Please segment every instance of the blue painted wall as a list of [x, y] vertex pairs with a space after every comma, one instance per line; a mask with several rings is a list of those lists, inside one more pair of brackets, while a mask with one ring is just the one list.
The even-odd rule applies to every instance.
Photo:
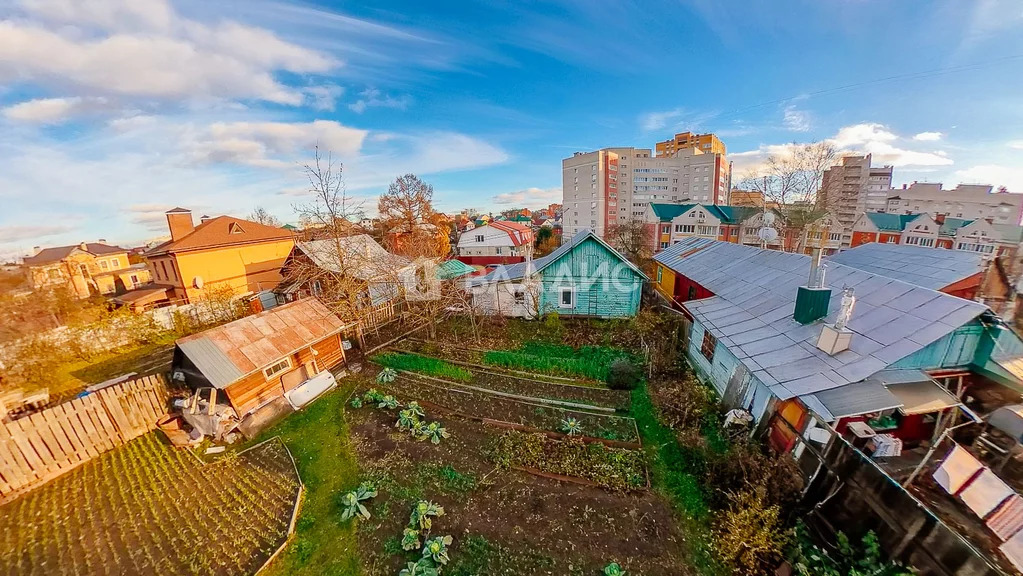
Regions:
[[[542, 286], [540, 297], [540, 308], [544, 311], [553, 311], [563, 315], [571, 315], [605, 317], [626, 317], [636, 315], [639, 309], [644, 276], [627, 265], [622, 257], [593, 238], [589, 237], [553, 263], [541, 270]], [[567, 308], [560, 306], [561, 288], [572, 287], [575, 292], [574, 306]]]

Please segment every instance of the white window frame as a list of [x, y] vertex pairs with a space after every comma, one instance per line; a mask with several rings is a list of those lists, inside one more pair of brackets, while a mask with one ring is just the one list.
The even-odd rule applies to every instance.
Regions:
[[[558, 288], [558, 308], [567, 309], [574, 309], [576, 306], [576, 287], [563, 286]], [[569, 304], [565, 304], [564, 299], [565, 292], [571, 294], [571, 301]]]
[[291, 370], [292, 366], [290, 357], [286, 357], [264, 368], [263, 371], [266, 380], [270, 380], [287, 371]]

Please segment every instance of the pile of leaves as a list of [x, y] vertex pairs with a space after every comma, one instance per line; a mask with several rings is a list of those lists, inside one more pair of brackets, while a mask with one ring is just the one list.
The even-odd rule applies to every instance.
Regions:
[[[577, 349], [567, 345], [538, 341], [527, 341], [515, 350], [497, 350], [486, 352], [483, 359], [485, 363], [496, 366], [559, 376], [580, 377], [601, 381], [608, 381], [612, 365], [619, 361], [634, 367], [641, 363], [638, 357], [624, 350], [603, 346], [584, 346]], [[620, 367], [619, 371], [625, 370]]]
[[405, 353], [389, 352], [376, 355], [371, 358], [372, 361], [389, 368], [399, 371], [409, 371], [445, 379], [464, 382], [472, 381], [472, 373], [464, 368], [439, 359], [427, 357], [412, 353]]
[[513, 466], [536, 469], [545, 473], [583, 478], [611, 490], [624, 491], [641, 488], [646, 485], [645, 463], [642, 452], [618, 448], [611, 448], [599, 443], [587, 444], [572, 437], [562, 441], [550, 439], [543, 433], [527, 434], [511, 431], [496, 439], [491, 451], [492, 456], [498, 464], [506, 467]]

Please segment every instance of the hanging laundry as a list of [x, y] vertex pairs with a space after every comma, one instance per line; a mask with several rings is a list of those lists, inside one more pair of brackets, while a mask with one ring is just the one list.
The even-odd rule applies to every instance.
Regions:
[[1001, 504], [986, 522], [987, 526], [1003, 541], [1007, 541], [1023, 528], [1023, 497], [1017, 494], [1013, 494]]
[[933, 476], [937, 484], [953, 495], [958, 494], [969, 482], [974, 476], [984, 468], [983, 464], [965, 449], [956, 444], [935, 471]]
[[1014, 490], [1007, 485], [990, 470], [985, 468], [969, 485], [960, 492], [960, 496], [965, 504], [978, 516], [983, 519], [994, 510], [1007, 498], [1015, 494]]

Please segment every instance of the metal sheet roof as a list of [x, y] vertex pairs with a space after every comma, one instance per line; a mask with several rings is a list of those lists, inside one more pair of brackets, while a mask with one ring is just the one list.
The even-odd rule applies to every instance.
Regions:
[[342, 321], [315, 298], [306, 298], [177, 340], [176, 346], [216, 388], [224, 388], [244, 376], [265, 367], [302, 348], [313, 344], [341, 330]]
[[836, 263], [903, 281], [921, 287], [938, 290], [982, 272], [985, 268], [981, 253], [955, 250], [939, 249], [897, 244], [879, 243], [868, 243], [846, 250], [827, 258], [827, 262]]
[[[862, 382], [855, 383], [819, 392], [813, 395], [819, 403], [825, 407], [829, 414], [819, 414], [824, 417], [840, 418], [854, 416], [901, 407], [903, 403], [881, 383], [874, 380], [867, 380]], [[800, 398], [806, 403], [806, 396]]]
[[805, 255], [768, 250], [704, 238], [688, 238], [655, 255], [656, 261], [712, 291], [716, 296], [685, 303], [686, 308], [780, 399], [812, 394], [864, 380], [976, 318], [988, 309], [984, 305], [834, 262], [828, 266], [827, 283], [833, 287], [827, 322], [833, 322], [839, 311], [843, 285], [855, 288], [857, 302], [848, 327], [853, 333], [850, 349], [832, 356], [815, 347], [821, 328], [820, 323], [801, 325], [792, 318], [798, 286], [806, 284], [811, 259]]

